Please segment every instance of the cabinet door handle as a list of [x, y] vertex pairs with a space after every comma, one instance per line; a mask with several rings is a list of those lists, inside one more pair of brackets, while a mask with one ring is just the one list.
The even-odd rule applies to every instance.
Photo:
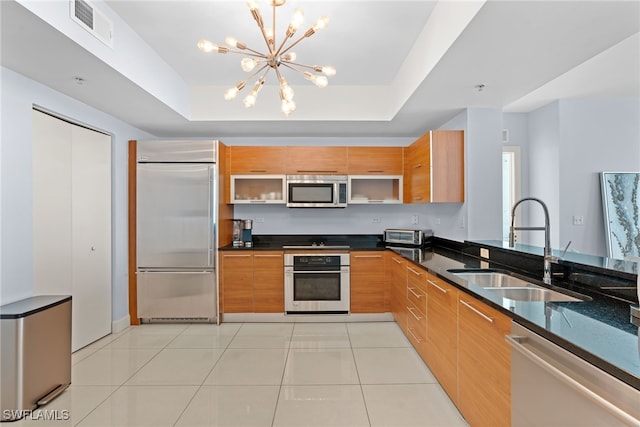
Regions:
[[470, 304], [462, 300], [460, 300], [460, 302], [478, 315], [485, 319], [487, 321], [493, 324], [494, 320], [493, 318], [486, 315], [477, 309], [475, 308]]
[[411, 327], [407, 327], [408, 332], [409, 332], [418, 343], [420, 343], [423, 341], [415, 335]]
[[408, 267], [406, 268], [417, 276], [419, 277], [423, 273], [421, 273], [417, 271], [416, 271], [410, 267]]
[[421, 196], [417, 196], [412, 199], [414, 200], [422, 200], [422, 197]]
[[284, 256], [281, 254], [255, 254], [254, 257], [269, 258], [281, 258]]
[[265, 173], [268, 171], [265, 169], [251, 169], [250, 172], [255, 173]]
[[237, 257], [251, 257], [251, 255], [249, 254], [238, 254], [230, 255], [226, 254], [222, 256], [225, 258], [228, 257], [230, 258]]
[[402, 260], [399, 260], [395, 258], [392, 258], [392, 260], [399, 264], [402, 264]]
[[386, 171], [382, 170], [369, 170], [366, 172], [371, 173], [383, 173]]
[[445, 294], [449, 293], [448, 292], [447, 290], [441, 287], [431, 280], [428, 280], [426, 281], [441, 292]]
[[414, 168], [418, 169], [416, 168], [421, 168], [422, 166], [422, 164], [420, 163], [418, 165], [417, 163], [414, 167]]
[[421, 319], [422, 318], [416, 315], [411, 307], [407, 307], [407, 309], [416, 320], [420, 321]]
[[416, 298], [420, 298], [423, 296], [413, 291], [413, 288], [409, 287], [407, 288], [409, 292], [413, 294]]
[[337, 170], [297, 170], [298, 173], [337, 173]]

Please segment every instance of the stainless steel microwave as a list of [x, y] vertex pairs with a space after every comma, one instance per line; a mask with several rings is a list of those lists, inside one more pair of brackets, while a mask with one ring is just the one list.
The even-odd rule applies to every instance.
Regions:
[[288, 175], [286, 180], [287, 186], [287, 207], [306, 208], [318, 207], [321, 208], [343, 208], [347, 206], [347, 190], [348, 180], [346, 175]]
[[396, 244], [417, 247], [421, 247], [425, 245], [427, 237], [431, 237], [432, 233], [431, 230], [407, 229], [386, 229], [384, 232], [383, 239], [386, 244]]

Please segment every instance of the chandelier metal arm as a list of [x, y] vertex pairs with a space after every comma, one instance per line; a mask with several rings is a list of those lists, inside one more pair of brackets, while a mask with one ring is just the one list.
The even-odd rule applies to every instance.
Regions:
[[[306, 31], [308, 32], [306, 33], [296, 40], [285, 49], [281, 51], [279, 49], [278, 54], [278, 55], [282, 56], [283, 55], [299, 43], [307, 37], [309, 36], [305, 35], [310, 31]], [[313, 28], [309, 29], [312, 30], [313, 30]]]

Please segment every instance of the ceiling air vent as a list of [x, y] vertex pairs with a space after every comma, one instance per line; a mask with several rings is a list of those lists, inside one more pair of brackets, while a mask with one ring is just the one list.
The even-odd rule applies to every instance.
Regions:
[[112, 47], [113, 26], [112, 22], [107, 19], [105, 15], [95, 8], [92, 4], [85, 0], [70, 0], [70, 14], [72, 19], [82, 27], [108, 46]]

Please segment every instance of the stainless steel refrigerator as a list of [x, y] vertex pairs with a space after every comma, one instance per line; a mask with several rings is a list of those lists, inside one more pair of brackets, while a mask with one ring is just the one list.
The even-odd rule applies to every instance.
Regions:
[[217, 316], [216, 285], [216, 246], [217, 192], [216, 153], [217, 141], [137, 141], [137, 220], [136, 224], [137, 248], [137, 303], [138, 315], [142, 322], [165, 321], [203, 321], [214, 322]]

